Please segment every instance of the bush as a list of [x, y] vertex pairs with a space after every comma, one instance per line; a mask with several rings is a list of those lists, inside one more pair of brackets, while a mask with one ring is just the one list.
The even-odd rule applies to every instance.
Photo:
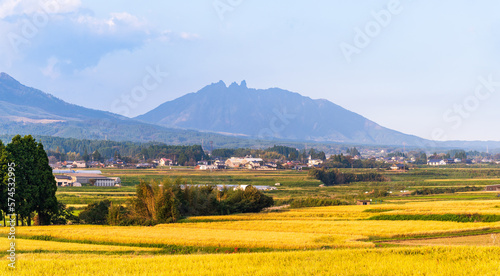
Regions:
[[107, 223], [107, 219], [110, 206], [111, 206], [111, 202], [108, 200], [104, 200], [99, 202], [89, 204], [79, 215], [79, 218], [82, 223], [91, 224], [100, 224], [102, 225]]

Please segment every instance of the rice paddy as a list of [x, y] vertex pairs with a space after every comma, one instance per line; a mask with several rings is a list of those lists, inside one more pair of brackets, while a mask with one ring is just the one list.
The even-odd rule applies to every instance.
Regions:
[[[266, 212], [220, 216], [204, 216], [183, 218], [179, 223], [157, 225], [152, 227], [80, 225], [16, 227], [16, 241], [17, 260], [15, 272], [6, 265], [0, 269], [0, 274], [31, 275], [496, 275], [500, 274], [500, 222], [413, 220], [412, 217], [438, 218], [450, 216], [500, 216], [500, 201], [496, 193], [477, 192], [421, 196], [374, 198], [371, 205], [349, 205], [314, 207], [294, 209], [282, 208]], [[134, 169], [121, 175], [127, 185], [141, 178], [158, 178], [182, 176], [194, 183], [271, 185], [281, 183], [277, 191], [267, 192], [283, 202], [296, 197], [325, 197], [341, 199], [353, 203], [355, 199], [371, 199], [365, 192], [384, 185], [387, 190], [412, 189], [429, 185], [440, 187], [491, 184], [500, 173], [474, 170], [474, 175], [466, 171], [446, 171], [447, 182], [440, 171], [430, 171], [429, 181], [415, 172], [404, 175], [394, 174], [390, 183], [364, 183], [355, 185], [320, 188], [317, 181], [308, 179], [305, 173], [291, 172], [259, 172], [252, 175], [248, 172], [229, 172], [217, 174], [184, 170], [179, 172], [158, 170], [139, 174]], [[61, 189], [57, 196], [69, 205], [80, 209], [93, 201], [108, 198], [123, 205], [134, 195], [133, 186], [106, 189], [90, 187]], [[8, 228], [0, 228], [0, 243], [5, 260], [11, 241], [7, 239]], [[384, 216], [397, 216], [406, 220], [383, 220]], [[432, 173], [440, 173], [439, 177], [432, 177]], [[381, 220], [369, 220], [382, 215]], [[107, 173], [119, 174], [118, 170]]]

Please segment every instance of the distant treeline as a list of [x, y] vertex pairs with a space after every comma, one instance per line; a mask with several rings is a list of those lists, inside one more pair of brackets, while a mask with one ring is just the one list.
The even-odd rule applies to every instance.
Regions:
[[485, 189], [482, 187], [478, 187], [474, 186], [470, 187], [468, 186], [464, 186], [466, 187], [457, 187], [437, 188], [428, 188], [418, 189], [412, 192], [412, 195], [426, 195], [437, 194], [452, 193], [461, 192], [476, 191], [480, 191]]
[[134, 162], [139, 160], [143, 160], [163, 158], [168, 158], [182, 165], [194, 165], [196, 162], [207, 158], [201, 146], [197, 145], [184, 146], [168, 145], [161, 143], [144, 143], [122, 142], [99, 140], [84, 140], [69, 138], [49, 137], [45, 136], [37, 139], [43, 145], [46, 151], [49, 156], [55, 156], [58, 161], [64, 161], [75, 158], [87, 161], [91, 160], [98, 161], [102, 161], [106, 159], [115, 158], [125, 159], [127, 161]]
[[293, 161], [306, 160], [310, 157], [313, 159], [318, 159], [325, 160], [327, 155], [322, 151], [318, 151], [312, 148], [306, 151], [305, 149], [300, 151], [296, 148], [285, 146], [280, 146], [274, 145], [274, 146], [263, 150], [259, 149], [238, 148], [234, 149], [217, 149], [213, 150], [212, 155], [213, 158], [223, 158], [238, 157], [242, 157], [250, 155], [256, 157], [260, 157], [266, 159], [277, 159]]
[[377, 161], [372, 159], [354, 159], [351, 155], [345, 156], [340, 154], [338, 155], [333, 155], [322, 164], [322, 168], [389, 168], [392, 164]]
[[326, 169], [323, 168], [319, 169], [313, 169], [308, 172], [308, 176], [319, 180], [327, 186], [352, 183], [353, 182], [381, 182], [390, 181], [387, 177], [381, 174], [377, 173], [366, 173], [358, 174], [352, 173], [342, 172], [337, 169]]
[[79, 214], [79, 218], [82, 223], [93, 224], [128, 225], [151, 225], [176, 222], [180, 219], [189, 216], [225, 215], [236, 213], [259, 212], [263, 209], [274, 204], [273, 198], [265, 195], [252, 186], [247, 186], [245, 190], [238, 190], [227, 189], [220, 191], [213, 186], [187, 186], [185, 180], [179, 179], [172, 181], [168, 179], [161, 182], [152, 181], [148, 182], [141, 181], [136, 187], [136, 196], [128, 202], [127, 206], [112, 205], [110, 201], [102, 201], [97, 203], [89, 204], [87, 208]]

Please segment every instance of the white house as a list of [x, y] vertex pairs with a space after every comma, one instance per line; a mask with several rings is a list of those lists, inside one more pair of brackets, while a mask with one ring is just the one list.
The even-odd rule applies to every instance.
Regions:
[[74, 161], [73, 163], [73, 167], [76, 168], [86, 168], [87, 166], [86, 162], [84, 161]]
[[254, 168], [258, 166], [261, 166], [263, 163], [264, 162], [262, 158], [257, 158], [247, 157], [243, 158], [231, 157], [230, 159], [226, 160], [225, 164], [227, 167], [236, 168], [240, 167], [241, 166], [245, 166], [250, 163], [251, 165], [252, 163], [251, 168]]
[[73, 182], [71, 177], [63, 175], [54, 175], [57, 185], [58, 186], [64, 187], [68, 186], [72, 186], [72, 184]]
[[307, 162], [308, 167], [312, 167], [321, 165], [323, 162], [322, 160], [318, 159], [308, 159], [308, 164]]
[[173, 164], [171, 163], [173, 163], [171, 159], [161, 158], [159, 162], [159, 165], [162, 166], [169, 166]]
[[429, 160], [428, 160], [427, 164], [433, 166], [440, 166], [447, 165], [447, 162], [445, 160], [439, 159], [431, 159]]

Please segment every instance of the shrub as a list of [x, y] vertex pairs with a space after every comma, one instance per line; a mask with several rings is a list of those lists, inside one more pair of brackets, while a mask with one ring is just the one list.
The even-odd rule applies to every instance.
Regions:
[[89, 204], [79, 215], [79, 218], [82, 223], [91, 224], [106, 224], [109, 210], [111, 203], [109, 200], [105, 200], [98, 202]]

